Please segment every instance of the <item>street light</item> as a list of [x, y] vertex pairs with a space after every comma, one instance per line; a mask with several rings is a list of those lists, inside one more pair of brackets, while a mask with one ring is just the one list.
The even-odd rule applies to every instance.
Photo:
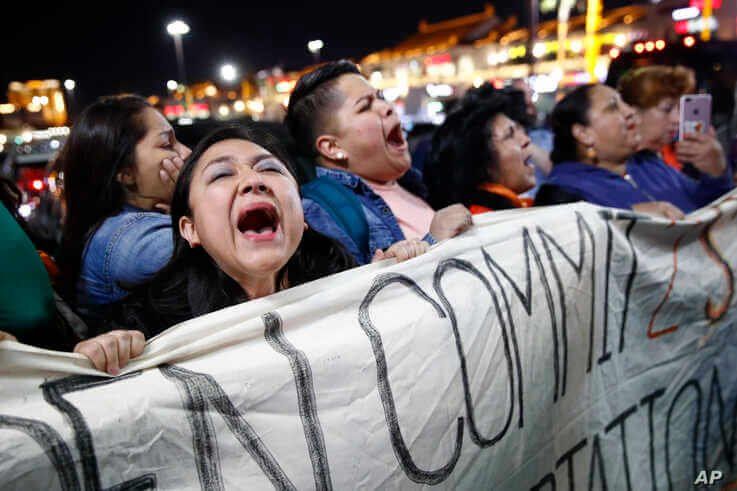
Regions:
[[66, 90], [68, 91], [72, 91], [74, 90], [76, 86], [76, 82], [74, 80], [70, 79], [66, 79], [63, 84]]
[[220, 67], [220, 75], [223, 80], [227, 82], [233, 82], [237, 77], [237, 70], [235, 66], [231, 64], [227, 63]]
[[178, 88], [178, 82], [174, 80], [168, 80], [166, 84], [166, 86], [168, 90], [173, 92], [174, 91]]
[[323, 41], [319, 39], [315, 40], [312, 40], [307, 43], [307, 47], [308, 51], [312, 53], [316, 63], [318, 63], [320, 59], [320, 52], [324, 45]]
[[182, 84], [186, 84], [183, 49], [182, 42], [182, 36], [190, 32], [190, 27], [184, 22], [180, 20], [175, 20], [167, 25], [166, 28], [167, 32], [174, 38], [177, 61], [179, 78]]

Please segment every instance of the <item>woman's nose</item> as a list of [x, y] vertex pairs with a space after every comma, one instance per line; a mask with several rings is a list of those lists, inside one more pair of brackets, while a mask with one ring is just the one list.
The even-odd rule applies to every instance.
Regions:
[[394, 109], [392, 104], [384, 100], [379, 99], [380, 104], [377, 104], [377, 108], [378, 107], [380, 112], [383, 117], [388, 117], [394, 114]]
[[261, 194], [265, 194], [269, 192], [269, 187], [262, 182], [261, 176], [257, 173], [253, 171], [241, 181], [240, 185], [239, 194], [245, 194], [253, 192]]

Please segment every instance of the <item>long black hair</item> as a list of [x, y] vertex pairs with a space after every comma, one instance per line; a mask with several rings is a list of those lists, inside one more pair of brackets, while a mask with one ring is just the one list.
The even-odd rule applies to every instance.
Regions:
[[[193, 216], [189, 203], [189, 194], [194, 170], [203, 153], [215, 144], [224, 140], [237, 139], [249, 141], [264, 148], [284, 163], [294, 177], [294, 167], [282, 144], [272, 132], [262, 126], [250, 125], [220, 128], [208, 135], [197, 145], [181, 170], [173, 195], [171, 211], [174, 248], [172, 257], [168, 264], [148, 282], [136, 288], [133, 293], [119, 304], [117, 318], [125, 327], [140, 329], [150, 337], [179, 322], [249, 300], [248, 296], [238, 283], [222, 271], [202, 247], [191, 248], [179, 231], [178, 223], [183, 216]], [[277, 288], [282, 286], [286, 277], [289, 287], [294, 286], [353, 267], [355, 262], [339, 243], [308, 228], [304, 233], [301, 241], [292, 257], [277, 275]]]
[[425, 169], [425, 179], [429, 192], [429, 202], [433, 208], [438, 209], [455, 203], [472, 204], [473, 197], [479, 185], [491, 180], [489, 169], [498, 165], [498, 156], [492, 145], [491, 128], [493, 121], [497, 115], [509, 113], [510, 106], [508, 97], [498, 92], [486, 95], [481, 99], [469, 98], [452, 111], [433, 137], [429, 161]]
[[578, 124], [586, 126], [590, 125], [589, 112], [591, 106], [590, 93], [597, 84], [589, 84], [578, 87], [568, 94], [555, 105], [552, 113], [551, 120], [553, 135], [553, 149], [550, 156], [552, 162], [556, 164], [566, 161], [580, 161], [577, 139], [573, 136], [573, 125]]
[[118, 213], [125, 202], [125, 193], [122, 184], [117, 181], [116, 176], [122, 170], [134, 166], [135, 146], [145, 136], [146, 130], [142, 117], [143, 111], [151, 106], [141, 97], [129, 95], [103, 98], [87, 107], [78, 118], [57, 160], [57, 164], [64, 174], [67, 213], [63, 231], [60, 262], [64, 280], [63, 292], [69, 301], [74, 300], [74, 288], [78, 276], [85, 243], [105, 219]]

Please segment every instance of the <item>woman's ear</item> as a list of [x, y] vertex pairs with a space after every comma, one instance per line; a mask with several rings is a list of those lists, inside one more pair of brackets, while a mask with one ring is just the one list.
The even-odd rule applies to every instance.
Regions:
[[129, 187], [135, 185], [135, 178], [134, 171], [130, 168], [126, 168], [116, 173], [116, 180], [124, 186]]
[[179, 229], [180, 233], [184, 239], [188, 242], [191, 248], [193, 248], [201, 245], [196, 229], [195, 225], [192, 219], [186, 216], [182, 216], [179, 221]]
[[346, 165], [344, 161], [348, 158], [346, 153], [340, 146], [334, 136], [330, 135], [320, 135], [316, 140], [316, 148], [319, 154], [322, 158], [342, 166]]
[[590, 147], [594, 145], [594, 139], [590, 128], [586, 126], [577, 123], [572, 126], [572, 135], [577, 142], [582, 145], [586, 147]]

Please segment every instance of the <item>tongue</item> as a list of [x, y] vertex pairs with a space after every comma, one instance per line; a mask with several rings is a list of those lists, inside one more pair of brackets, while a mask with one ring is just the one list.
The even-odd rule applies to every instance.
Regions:
[[246, 232], [259, 235], [273, 232], [273, 228], [270, 226], [264, 226], [258, 229], [250, 229], [246, 231]]

